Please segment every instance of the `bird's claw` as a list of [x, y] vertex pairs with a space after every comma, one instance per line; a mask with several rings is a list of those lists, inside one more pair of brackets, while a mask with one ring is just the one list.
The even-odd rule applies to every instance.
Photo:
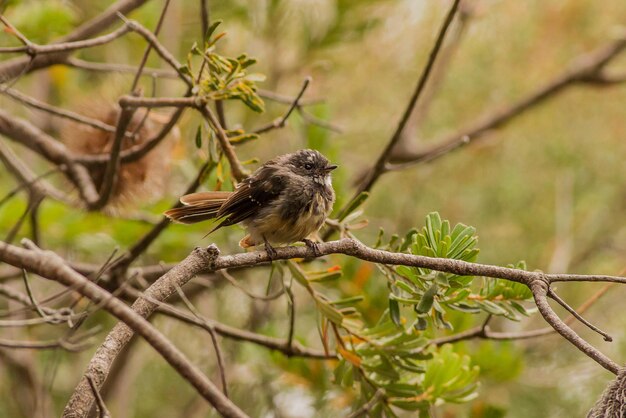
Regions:
[[322, 255], [320, 250], [319, 248], [319, 244], [309, 239], [303, 239], [302, 242], [309, 248], [313, 251], [315, 257], [319, 257]]
[[277, 251], [272, 247], [270, 243], [266, 240], [265, 243], [265, 249], [270, 260], [272, 260], [276, 259], [277, 255]]

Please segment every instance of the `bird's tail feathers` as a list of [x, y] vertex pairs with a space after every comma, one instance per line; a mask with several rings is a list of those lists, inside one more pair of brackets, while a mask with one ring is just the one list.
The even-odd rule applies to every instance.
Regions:
[[175, 222], [186, 224], [191, 224], [216, 218], [218, 212], [222, 205], [233, 192], [212, 191], [214, 192], [201, 192], [189, 194], [181, 197], [180, 200], [184, 206], [168, 210], [163, 214]]

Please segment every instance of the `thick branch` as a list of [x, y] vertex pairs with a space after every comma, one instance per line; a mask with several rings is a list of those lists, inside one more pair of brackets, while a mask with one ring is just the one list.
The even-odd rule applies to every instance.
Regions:
[[0, 109], [0, 134], [1, 134], [29, 148], [49, 161], [57, 165], [64, 165], [66, 168], [66, 173], [69, 178], [77, 187], [83, 200], [88, 204], [96, 201], [98, 197], [95, 187], [86, 169], [82, 166], [74, 163], [72, 154], [65, 146], [31, 124], [24, 120], [13, 116]]
[[[143, 300], [136, 301], [133, 310], [116, 298], [67, 266], [59, 256], [49, 251], [26, 250], [5, 243], [0, 248], [0, 259], [19, 268], [24, 268], [37, 274], [73, 288], [84, 296], [99, 304], [122, 321], [114, 329], [111, 334], [130, 337], [135, 331], [157, 350], [183, 378], [191, 383], [201, 395], [211, 403], [222, 415], [232, 417], [244, 417], [248, 416], [223, 395], [215, 385], [194, 365], [187, 359], [185, 355], [154, 327], [139, 313], [144, 309], [151, 310], [153, 305]], [[84, 416], [90, 410], [93, 399], [93, 394], [85, 377], [64, 411], [66, 417]], [[207, 249], [194, 251], [187, 260], [172, 270], [167, 278], [177, 274], [193, 275], [193, 270], [210, 263], [217, 255], [217, 250], [214, 246]], [[93, 358], [103, 360], [108, 358], [108, 353], [115, 352], [124, 345], [115, 339], [107, 339]], [[104, 379], [99, 366], [103, 363], [93, 361], [87, 373], [93, 377], [97, 384], [101, 385]], [[157, 292], [154, 297], [165, 297]], [[165, 290], [155, 286], [153, 290]]]
[[556, 331], [580, 350], [608, 370], [615, 374], [619, 372], [620, 366], [614, 362], [596, 349], [579, 336], [557, 316], [550, 306], [547, 300], [548, 284], [538, 279], [530, 286], [538, 309], [544, 318]]
[[[86, 375], [97, 376], [100, 386], [106, 379], [115, 359], [137, 330], [129, 328], [126, 324], [119, 322], [107, 336], [105, 340], [95, 353], [86, 370], [81, 381], [75, 390], [65, 409], [66, 416], [82, 416], [91, 409], [94, 400], [93, 395], [89, 389]], [[148, 318], [158, 305], [149, 300], [164, 301], [177, 292], [176, 288], [181, 287], [208, 265], [219, 254], [216, 247], [212, 246], [205, 249], [196, 249], [188, 257], [158, 280], [144, 292], [147, 297], [137, 299], [130, 309], [143, 318]], [[73, 411], [84, 411], [76, 415], [69, 414]]]

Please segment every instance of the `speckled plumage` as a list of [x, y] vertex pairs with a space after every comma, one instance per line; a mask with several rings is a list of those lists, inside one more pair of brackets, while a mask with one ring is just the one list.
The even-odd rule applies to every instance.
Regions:
[[167, 211], [166, 215], [176, 221], [184, 223], [193, 223], [208, 219], [217, 218], [220, 222], [213, 230], [226, 226], [241, 223], [247, 228], [248, 234], [240, 243], [243, 248], [269, 242], [274, 244], [287, 243], [305, 240], [319, 229], [332, 209], [335, 197], [332, 186], [330, 173], [336, 166], [330, 164], [326, 157], [317, 151], [306, 149], [277, 157], [267, 162], [249, 177], [240, 183], [234, 192], [203, 192], [184, 196], [180, 199], [185, 206]]

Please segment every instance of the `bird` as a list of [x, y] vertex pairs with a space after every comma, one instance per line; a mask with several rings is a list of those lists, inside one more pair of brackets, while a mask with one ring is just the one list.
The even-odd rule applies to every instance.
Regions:
[[290, 244], [296, 242], [302, 242], [314, 251], [315, 256], [319, 255], [318, 244], [309, 238], [319, 230], [332, 210], [336, 195], [332, 186], [331, 172], [338, 167], [317, 150], [303, 149], [295, 152], [279, 156], [266, 162], [248, 177], [239, 183], [234, 191], [212, 191], [187, 194], [179, 198], [183, 206], [168, 210], [163, 214], [175, 222], [189, 224], [214, 219], [218, 222], [209, 234], [222, 227], [241, 223], [247, 229], [247, 234], [239, 243], [240, 247], [247, 248], [263, 244], [270, 259], [274, 259], [277, 254], [272, 244]]

